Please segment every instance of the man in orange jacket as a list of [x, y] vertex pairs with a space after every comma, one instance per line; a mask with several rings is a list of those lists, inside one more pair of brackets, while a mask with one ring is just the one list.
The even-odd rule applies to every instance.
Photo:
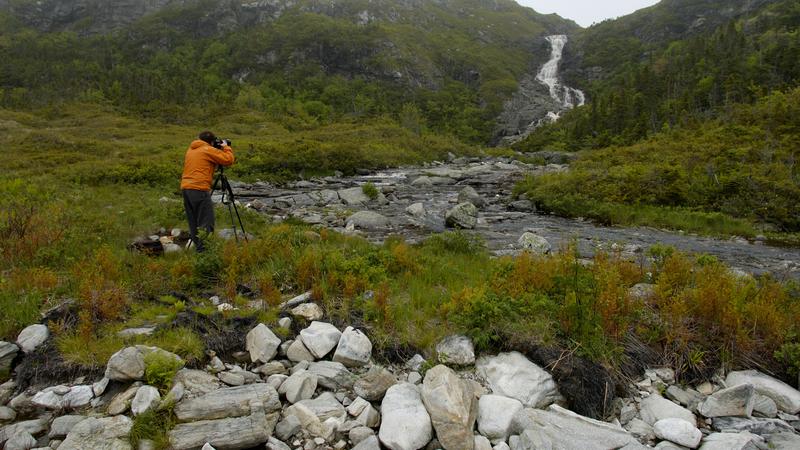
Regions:
[[211, 198], [213, 175], [218, 165], [229, 166], [236, 161], [229, 141], [223, 141], [219, 139], [210, 131], [205, 131], [199, 134], [199, 139], [193, 141], [186, 153], [181, 183], [181, 188], [190, 231], [190, 237], [198, 252], [202, 252], [204, 248], [203, 242], [198, 235], [198, 228], [208, 233], [212, 233], [214, 229], [214, 208]]

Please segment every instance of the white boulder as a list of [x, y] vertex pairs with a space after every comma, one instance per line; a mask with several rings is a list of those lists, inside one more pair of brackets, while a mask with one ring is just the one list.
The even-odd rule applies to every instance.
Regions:
[[657, 421], [653, 426], [654, 433], [658, 438], [669, 441], [682, 446], [694, 449], [699, 445], [702, 437], [701, 431], [693, 424], [682, 419], [668, 418]]
[[366, 365], [370, 360], [372, 348], [372, 344], [368, 337], [362, 332], [352, 327], [347, 327], [340, 337], [336, 350], [333, 357], [333, 361], [339, 362], [348, 367], [356, 367]]
[[251, 361], [265, 363], [269, 362], [277, 353], [281, 341], [265, 324], [260, 323], [247, 334], [246, 339], [246, 348], [250, 355]]
[[430, 417], [415, 386], [408, 383], [400, 383], [389, 388], [383, 400], [381, 407], [381, 413], [383, 417], [378, 436], [382, 444], [392, 450], [417, 450], [428, 444], [432, 437], [432, 425]]
[[306, 328], [300, 331], [300, 338], [305, 346], [316, 358], [320, 359], [326, 356], [337, 345], [342, 334], [336, 327], [329, 323], [324, 322], [314, 321]]
[[494, 357], [486, 357], [479, 359], [476, 365], [478, 374], [486, 380], [494, 393], [519, 400], [525, 407], [543, 408], [560, 398], [555, 381], [550, 374], [530, 361], [524, 356], [516, 351], [510, 353], [502, 353]]
[[47, 326], [42, 324], [35, 324], [27, 327], [20, 332], [17, 339], [17, 344], [24, 353], [28, 353], [32, 352], [43, 343], [46, 341], [50, 334]]

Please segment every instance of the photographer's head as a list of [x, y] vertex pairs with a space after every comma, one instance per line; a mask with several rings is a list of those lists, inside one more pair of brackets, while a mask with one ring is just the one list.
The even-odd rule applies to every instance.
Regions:
[[199, 139], [209, 144], [210, 145], [214, 145], [214, 144], [217, 139], [215, 135], [210, 131], [204, 131], [199, 134]]

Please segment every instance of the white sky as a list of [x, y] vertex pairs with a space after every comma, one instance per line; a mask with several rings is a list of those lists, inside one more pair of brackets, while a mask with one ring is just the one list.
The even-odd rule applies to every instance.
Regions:
[[595, 22], [600, 22], [605, 19], [617, 17], [631, 13], [639, 9], [656, 4], [659, 0], [516, 0], [519, 4], [530, 7], [540, 13], [547, 14], [556, 13], [562, 17], [573, 20], [583, 27], [587, 27]]

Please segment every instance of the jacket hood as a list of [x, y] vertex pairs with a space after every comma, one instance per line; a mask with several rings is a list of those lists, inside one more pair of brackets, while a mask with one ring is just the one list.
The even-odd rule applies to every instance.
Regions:
[[196, 149], [205, 146], [209, 146], [211, 145], [206, 142], [198, 139], [192, 142], [190, 146], [191, 149]]

